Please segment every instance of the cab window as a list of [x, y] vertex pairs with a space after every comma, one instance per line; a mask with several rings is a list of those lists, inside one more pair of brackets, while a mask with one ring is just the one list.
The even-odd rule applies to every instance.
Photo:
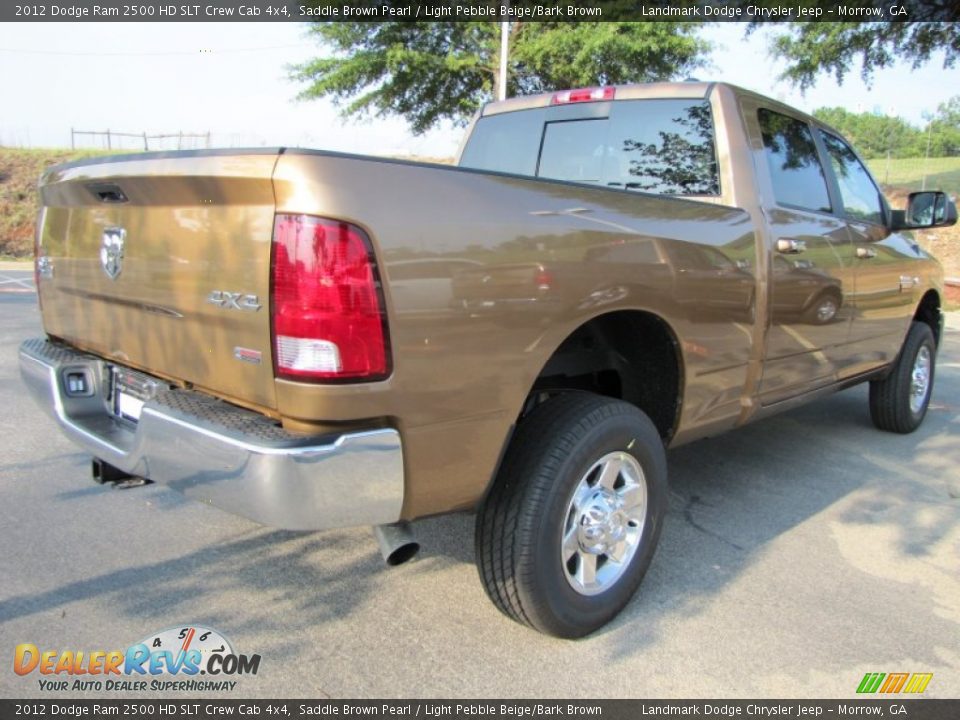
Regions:
[[766, 109], [759, 109], [758, 116], [762, 135], [764, 151], [776, 201], [780, 205], [801, 209], [828, 213], [832, 211], [825, 175], [821, 164], [812, 132], [806, 122]]
[[880, 224], [884, 223], [884, 218], [879, 191], [867, 171], [849, 146], [838, 138], [828, 133], [822, 132], [822, 137], [829, 156], [831, 165], [838, 184], [846, 215], [851, 219]]
[[697, 99], [651, 99], [595, 103], [583, 108], [564, 105], [504, 113], [478, 119], [459, 163], [463, 167], [514, 173], [557, 180], [666, 195], [697, 196], [715, 196], [720, 194], [720, 180], [712, 112], [709, 101]]

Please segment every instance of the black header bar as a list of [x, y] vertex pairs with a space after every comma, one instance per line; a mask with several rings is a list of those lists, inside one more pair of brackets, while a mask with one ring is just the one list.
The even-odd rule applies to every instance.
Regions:
[[510, 0], [222, 0], [189, 2], [156, 0], [91, 0], [34, 1], [6, 0], [0, 4], [0, 22], [67, 22], [220, 22], [399, 21], [422, 22], [451, 21], [665, 21], [779, 22], [792, 21], [843, 22], [867, 20], [879, 22], [933, 22], [960, 21], [960, 3], [955, 0]]

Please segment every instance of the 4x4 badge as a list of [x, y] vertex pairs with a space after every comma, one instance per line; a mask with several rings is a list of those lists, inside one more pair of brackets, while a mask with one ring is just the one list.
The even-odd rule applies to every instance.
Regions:
[[115, 280], [122, 271], [126, 230], [121, 227], [110, 227], [103, 230], [100, 254], [102, 268], [107, 276]]
[[254, 294], [243, 294], [243, 293], [215, 290], [210, 292], [206, 299], [207, 303], [212, 304], [223, 309], [233, 310], [250, 311], [254, 312], [258, 311], [261, 307], [258, 296]]

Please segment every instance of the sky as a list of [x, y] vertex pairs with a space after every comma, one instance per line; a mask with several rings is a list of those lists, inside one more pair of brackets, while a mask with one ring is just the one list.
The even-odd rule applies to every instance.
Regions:
[[[213, 145], [223, 147], [290, 145], [360, 153], [441, 157], [454, 155], [463, 131], [448, 125], [421, 136], [414, 136], [402, 119], [345, 120], [329, 100], [296, 101], [300, 86], [289, 79], [287, 65], [315, 57], [324, 51], [299, 23], [202, 23], [0, 23], [0, 145], [35, 147], [70, 147], [71, 130], [106, 130], [136, 133], [211, 133]], [[941, 102], [960, 92], [960, 68], [944, 70], [940, 56], [916, 71], [903, 64], [877, 72], [869, 89], [854, 71], [842, 86], [826, 74], [804, 95], [777, 77], [784, 65], [768, 54], [769, 28], [744, 39], [745, 23], [716, 23], [702, 32], [715, 45], [710, 67], [696, 73], [699, 80], [726, 80], [781, 100], [806, 112], [824, 106], [897, 114], [918, 125]], [[77, 138], [87, 145], [101, 140]]]

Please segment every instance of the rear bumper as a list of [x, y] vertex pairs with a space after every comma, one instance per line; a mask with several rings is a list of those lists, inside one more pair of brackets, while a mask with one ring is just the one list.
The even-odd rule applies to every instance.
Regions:
[[[138, 424], [117, 420], [109, 410], [109, 367], [103, 360], [42, 339], [26, 340], [20, 347], [20, 372], [31, 394], [71, 440], [93, 455], [129, 473], [169, 485], [192, 498], [272, 527], [307, 530], [392, 523], [400, 519], [404, 483], [402, 449], [399, 433], [390, 428], [309, 438], [288, 433], [264, 416], [189, 390], [163, 390], [143, 406]], [[68, 391], [66, 377], [81, 372], [90, 380], [83, 397]]]

